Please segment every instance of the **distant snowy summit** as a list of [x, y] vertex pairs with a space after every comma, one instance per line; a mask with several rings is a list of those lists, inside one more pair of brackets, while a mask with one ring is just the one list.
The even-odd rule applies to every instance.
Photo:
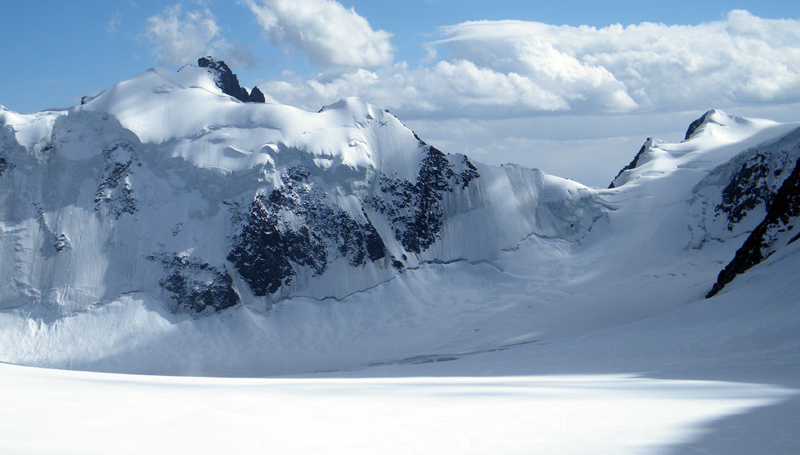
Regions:
[[0, 276], [6, 285], [0, 290], [0, 308], [27, 307], [65, 315], [131, 293], [146, 293], [161, 299], [169, 309], [198, 315], [217, 312], [241, 304], [260, 311], [287, 297], [342, 298], [389, 280], [406, 270], [428, 262], [487, 261], [531, 235], [579, 240], [608, 209], [594, 191], [570, 181], [512, 165], [493, 167], [471, 162], [465, 155], [448, 155], [423, 142], [392, 115], [355, 98], [342, 100], [314, 113], [264, 102], [256, 88], [248, 94], [224, 62], [204, 57], [197, 67], [187, 66], [175, 73], [157, 67], [120, 83], [70, 109], [29, 114], [0, 111]]
[[781, 248], [800, 239], [800, 137], [800, 129], [798, 124], [781, 124], [766, 120], [747, 119], [730, 115], [719, 110], [711, 110], [690, 124], [683, 143], [669, 144], [653, 139], [648, 139], [630, 164], [621, 170], [609, 188], [613, 189], [655, 176], [661, 177], [677, 169], [696, 169], [700, 180], [691, 187], [691, 196], [687, 201], [692, 237], [690, 248], [701, 248], [708, 242], [725, 242], [739, 246], [730, 262], [720, 273], [717, 281], [709, 292], [708, 297], [714, 296], [736, 277], [764, 260]]

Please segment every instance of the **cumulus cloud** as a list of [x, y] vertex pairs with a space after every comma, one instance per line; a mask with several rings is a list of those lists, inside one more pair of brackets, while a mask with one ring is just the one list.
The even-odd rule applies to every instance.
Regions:
[[256, 0], [244, 0], [244, 2], [256, 16], [257, 21], [275, 43], [287, 43], [307, 55], [311, 63], [326, 67], [370, 68], [391, 64], [394, 50], [390, 42], [391, 33], [381, 30], [373, 30], [367, 20], [356, 13], [353, 8], [347, 9], [338, 2], [331, 0]]
[[312, 110], [346, 96], [357, 96], [373, 104], [403, 112], [403, 117], [486, 117], [490, 118], [519, 116], [533, 108], [539, 111], [554, 111], [567, 109], [569, 105], [563, 98], [545, 90], [519, 74], [506, 74], [463, 60], [439, 62], [431, 68], [410, 69], [405, 62], [373, 71], [362, 69], [341, 73], [324, 74], [310, 80], [295, 76], [279, 81], [265, 81], [260, 83], [277, 101]]
[[161, 13], [147, 19], [146, 37], [156, 46], [155, 52], [161, 65], [180, 65], [206, 54], [214, 38], [219, 38], [220, 30], [215, 18], [209, 10], [184, 12], [181, 3], [167, 8]]
[[[468, 22], [440, 29], [443, 38], [428, 45], [429, 49], [446, 49], [448, 57], [437, 61], [436, 54], [426, 67], [410, 68], [404, 62], [371, 70], [360, 69], [323, 74], [310, 80], [294, 77], [266, 84], [275, 100], [312, 109], [346, 96], [358, 96], [374, 104], [399, 111], [404, 118], [487, 118], [536, 116], [544, 113], [561, 112], [573, 115], [700, 110], [709, 108], [765, 103], [782, 104], [800, 101], [800, 21], [762, 19], [740, 9], [729, 13], [725, 20], [690, 26], [671, 26], [649, 23], [628, 26], [614, 25], [602, 28], [561, 26], [519, 21], [490, 21]], [[280, 24], [283, 18], [276, 15], [264, 18], [263, 25]]]
[[745, 11], [736, 10], [729, 13], [726, 20], [691, 26], [670, 26], [648, 23], [625, 27], [615, 25], [603, 28], [558, 26], [511, 21], [465, 23], [443, 29], [446, 38], [436, 43], [446, 47], [452, 56], [505, 72], [519, 72], [566, 96], [572, 92], [583, 95], [584, 100], [605, 96], [612, 99], [627, 95], [635, 104], [645, 109], [679, 109], [706, 103], [793, 102], [800, 98], [800, 21], [760, 19]]
[[211, 55], [224, 59], [230, 66], [245, 68], [255, 68], [258, 63], [258, 59], [254, 57], [251, 47], [241, 43], [229, 44], [221, 34], [222, 30], [215, 17], [209, 9], [186, 11], [180, 3], [167, 8], [157, 15], [147, 19], [146, 36], [154, 46], [154, 51], [160, 65], [182, 65], [188, 63], [194, 63], [200, 56]]

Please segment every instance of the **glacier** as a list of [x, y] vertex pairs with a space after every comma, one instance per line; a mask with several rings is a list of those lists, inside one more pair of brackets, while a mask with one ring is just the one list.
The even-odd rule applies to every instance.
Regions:
[[[83, 405], [48, 416], [48, 425], [97, 414], [124, 421], [127, 408], [105, 410], [104, 403], [131, 398], [142, 405], [128, 419], [156, 436], [150, 450], [166, 452], [182, 447], [210, 453], [223, 449], [216, 442], [168, 433], [160, 415], [159, 399], [175, 404], [185, 433], [216, 414], [198, 404], [218, 393], [214, 409], [226, 416], [246, 415], [273, 426], [270, 438], [251, 438], [259, 424], [213, 428], [208, 434], [231, 440], [239, 452], [380, 451], [390, 447], [417, 453], [669, 453], [791, 453], [797, 449], [800, 370], [798, 217], [796, 164], [800, 156], [800, 124], [741, 118], [713, 109], [691, 124], [683, 142], [670, 144], [651, 137], [605, 190], [514, 165], [488, 166], [429, 146], [387, 111], [350, 97], [311, 113], [283, 105], [244, 102], [223, 92], [214, 69], [187, 66], [176, 72], [155, 68], [120, 83], [74, 107], [23, 115], [0, 107], [0, 355], [4, 401], [24, 409], [26, 398], [38, 404], [20, 420], [5, 414], [0, 446], [47, 454], [54, 446], [23, 437], [48, 401], [64, 400], [45, 391], [64, 386]], [[95, 453], [136, 451], [136, 444], [121, 449], [114, 441], [134, 441], [138, 431], [100, 422], [114, 437], [92, 437], [67, 422], [52, 443], [77, 450], [82, 436], [94, 440]], [[740, 255], [752, 258], [755, 244], [760, 253], [721, 287], [715, 285], [721, 272]], [[22, 392], [32, 382], [39, 401]]]

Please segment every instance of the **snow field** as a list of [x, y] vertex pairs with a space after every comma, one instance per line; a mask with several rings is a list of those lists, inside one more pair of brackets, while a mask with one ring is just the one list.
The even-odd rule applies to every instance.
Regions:
[[665, 446], [695, 437], [702, 423], [784, 399], [789, 392], [773, 387], [720, 382], [672, 381], [616, 376], [536, 376], [476, 378], [326, 379], [229, 379], [132, 376], [36, 369], [2, 364], [0, 368], [0, 399], [5, 404], [0, 412], [0, 445], [6, 453], [117, 454], [136, 453], [267, 453], [498, 454], [622, 454], [665, 453]]
[[[164, 272], [160, 264], [140, 260], [154, 252], [175, 253], [225, 265], [225, 242], [211, 234], [229, 235], [227, 201], [257, 187], [265, 191], [281, 183], [278, 168], [300, 163], [309, 167], [331, 197], [352, 215], [363, 216], [356, 197], [375, 189], [374, 172], [414, 181], [424, 147], [396, 118], [359, 100], [346, 99], [315, 114], [277, 105], [244, 105], [222, 95], [204, 72], [188, 67], [178, 73], [155, 69], [119, 84], [73, 110], [22, 115], [0, 110], [2, 141], [21, 168], [43, 166], [41, 174], [7, 170], [21, 185], [0, 192], [1, 233], [4, 276], [13, 276], [0, 291], [0, 360], [17, 364], [94, 372], [56, 371], [0, 364], [0, 450], [10, 453], [303, 453], [528, 453], [557, 454], [800, 453], [800, 339], [800, 242], [788, 246], [734, 281], [717, 298], [703, 300], [717, 274], [745, 239], [739, 231], [711, 240], [693, 189], [712, 172], [750, 147], [766, 143], [796, 147], [797, 125], [742, 119], [715, 110], [689, 140], [674, 145], [650, 139], [637, 167], [620, 175], [613, 190], [599, 190], [513, 165], [496, 168], [479, 165], [480, 183], [444, 196], [445, 221], [439, 240], [398, 273], [386, 263], [364, 268], [356, 276], [344, 261], [332, 262], [328, 274], [312, 283], [300, 274], [285, 300], [254, 299], [205, 318], [170, 312], [156, 284]], [[98, 176], [129, 159], [139, 209], [116, 220], [96, 215], [93, 199]], [[58, 257], [49, 249], [53, 233], [66, 233], [75, 249]], [[101, 154], [117, 141], [128, 142], [139, 155], [106, 157]], [[376, 220], [376, 229], [392, 243], [392, 225]], [[401, 247], [396, 243], [386, 247], [400, 257]], [[190, 376], [123, 376], [108, 373]], [[726, 449], [708, 449], [724, 438]]]

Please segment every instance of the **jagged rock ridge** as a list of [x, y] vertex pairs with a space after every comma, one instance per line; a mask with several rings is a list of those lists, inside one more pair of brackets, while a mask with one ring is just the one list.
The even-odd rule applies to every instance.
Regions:
[[699, 118], [693, 121], [688, 128], [685, 136], [684, 140], [689, 140], [693, 135], [698, 128], [706, 122], [707, 118], [715, 112], [715, 110], [710, 110], [705, 113]]
[[647, 149], [647, 145], [651, 142], [651, 138], [647, 138], [646, 142], [642, 146], [631, 162], [620, 170], [610, 184], [608, 188], [612, 189], [616, 187], [615, 184], [616, 180], [625, 172], [632, 169], [636, 168], [640, 159]]
[[265, 103], [265, 97], [257, 86], [249, 93], [245, 88], [241, 87], [237, 77], [224, 61], [209, 57], [202, 57], [198, 59], [198, 66], [202, 68], [207, 68], [215, 72], [217, 86], [225, 93], [243, 102], [254, 102]]
[[792, 172], [775, 195], [772, 206], [766, 217], [750, 235], [742, 246], [736, 253], [735, 257], [720, 273], [716, 282], [707, 297], [714, 296], [736, 277], [769, 257], [783, 244], [791, 244], [800, 238], [800, 234], [792, 235], [800, 217], [800, 159], [798, 159]]

